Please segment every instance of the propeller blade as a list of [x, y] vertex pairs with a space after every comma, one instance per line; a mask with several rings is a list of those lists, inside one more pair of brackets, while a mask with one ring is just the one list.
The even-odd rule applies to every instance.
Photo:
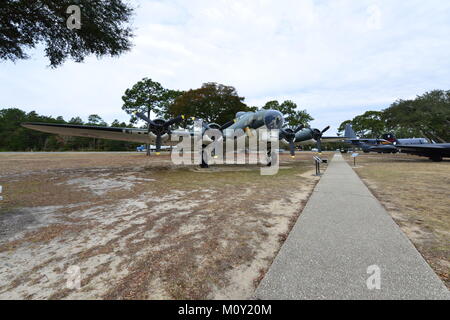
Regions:
[[134, 112], [133, 114], [137, 116], [139, 118], [145, 121], [151, 125], [151, 126], [155, 126], [156, 124], [143, 113], [141, 112]]
[[319, 153], [323, 152], [322, 151], [321, 146], [321, 141], [320, 137], [317, 141], [317, 148]]
[[326, 128], [321, 131], [321, 135], [322, 134], [324, 133], [330, 129], [330, 126], [327, 126]]
[[304, 129], [305, 127], [303, 124], [299, 126], [294, 130], [294, 133], [296, 133]]
[[293, 140], [292, 139], [289, 143], [291, 157], [295, 157], [295, 145]]
[[156, 149], [156, 155], [159, 155], [161, 150], [162, 141], [161, 136], [159, 133], [156, 137], [156, 143], [155, 141]]
[[221, 126], [220, 130], [222, 131], [228, 128], [236, 122], [233, 120], [230, 121]]
[[287, 129], [281, 128], [280, 131], [285, 139], [289, 141], [295, 139], [295, 134], [291, 129]]
[[202, 121], [202, 127], [206, 130], [210, 129], [209, 124], [204, 121]]

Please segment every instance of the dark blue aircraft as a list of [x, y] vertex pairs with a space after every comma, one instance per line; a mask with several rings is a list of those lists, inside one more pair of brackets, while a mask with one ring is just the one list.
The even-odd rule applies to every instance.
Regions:
[[384, 138], [382, 139], [375, 139], [357, 138], [356, 134], [352, 128], [352, 124], [347, 124], [345, 130], [345, 135], [348, 139], [343, 142], [351, 145], [355, 147], [361, 148], [365, 153], [373, 152], [382, 153], [395, 153], [399, 150], [394, 146], [392, 142]]
[[345, 131], [345, 136], [350, 138], [343, 141], [360, 148], [367, 153], [371, 152], [384, 153], [395, 153], [399, 152], [409, 154], [427, 157], [433, 161], [442, 161], [444, 157], [450, 157], [450, 143], [431, 143], [427, 138], [417, 138], [397, 139], [393, 133], [384, 134], [381, 139], [358, 139], [350, 124], [347, 124]]
[[410, 154], [415, 155], [426, 157], [433, 161], [438, 162], [442, 161], [444, 157], [450, 157], [450, 143], [430, 143], [427, 139], [423, 138], [415, 139], [396, 139], [393, 134], [388, 134], [383, 136], [394, 144], [394, 146], [402, 153]]

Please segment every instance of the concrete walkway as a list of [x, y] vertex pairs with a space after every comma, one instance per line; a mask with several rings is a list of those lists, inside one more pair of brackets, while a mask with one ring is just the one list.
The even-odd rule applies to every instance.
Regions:
[[[271, 267], [254, 294], [256, 299], [450, 299], [449, 291], [378, 201], [370, 192], [353, 170], [345, 161], [340, 154], [336, 154], [330, 164], [326, 172], [316, 187], [310, 199]], [[377, 267], [380, 272], [380, 289], [373, 288], [377, 284], [376, 279]], [[367, 281], [369, 277], [372, 289], [368, 289]]]

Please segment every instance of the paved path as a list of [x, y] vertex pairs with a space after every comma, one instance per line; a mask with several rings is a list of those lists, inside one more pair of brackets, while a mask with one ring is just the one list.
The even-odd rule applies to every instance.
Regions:
[[[316, 187], [304, 210], [268, 272], [255, 292], [256, 299], [450, 299], [449, 291], [378, 201], [370, 192], [353, 170], [345, 161], [340, 154], [336, 154], [324, 175]], [[373, 269], [368, 275], [367, 268], [374, 265], [379, 267], [381, 288], [369, 290], [366, 283], [369, 277], [374, 280]]]

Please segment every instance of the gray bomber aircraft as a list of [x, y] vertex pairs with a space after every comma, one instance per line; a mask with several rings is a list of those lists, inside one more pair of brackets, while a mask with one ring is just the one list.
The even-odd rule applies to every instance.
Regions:
[[[151, 132], [146, 129], [91, 126], [66, 124], [44, 123], [32, 122], [34, 123], [23, 123], [22, 126], [34, 130], [66, 136], [74, 136], [96, 138], [152, 144], [156, 145], [156, 154], [159, 155], [162, 145], [177, 145], [178, 141], [171, 141], [171, 135], [186, 135], [186, 130], [171, 130], [172, 126], [181, 122], [185, 116], [179, 116], [169, 120], [156, 119], [152, 120], [142, 113], [136, 112], [136, 116], [148, 123]], [[224, 137], [226, 140], [226, 133], [231, 131], [224, 129], [241, 129], [247, 133], [252, 129], [257, 130], [262, 128], [267, 129], [276, 129], [280, 130], [279, 137], [281, 145], [289, 146], [291, 156], [295, 157], [295, 147], [299, 145], [315, 143], [320, 153], [321, 149], [321, 141], [341, 141], [344, 137], [326, 137], [322, 135], [330, 128], [329, 126], [322, 130], [301, 126], [295, 129], [284, 128], [284, 119], [282, 113], [276, 110], [261, 110], [254, 112], [238, 112], [235, 119], [223, 125], [219, 125], [214, 123], [203, 123], [203, 134], [208, 129], [217, 129], [225, 133]], [[207, 137], [203, 136], [203, 148], [214, 141]], [[268, 156], [271, 157], [271, 150], [268, 150]], [[207, 166], [206, 162], [201, 165]]]

